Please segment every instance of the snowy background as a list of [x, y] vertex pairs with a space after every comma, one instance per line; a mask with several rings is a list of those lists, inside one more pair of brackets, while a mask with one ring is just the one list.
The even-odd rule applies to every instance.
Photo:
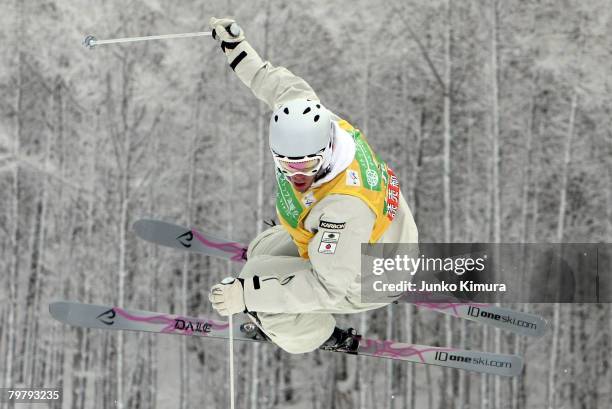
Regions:
[[[80, 44], [86, 34], [107, 38], [205, 30], [209, 16], [235, 15], [253, 46], [266, 58], [309, 80], [325, 105], [363, 130], [376, 150], [393, 165], [416, 218], [422, 242], [610, 242], [612, 237], [612, 27], [611, 2], [600, 0], [347, 1], [152, 1], [2, 0], [0, 8], [0, 386], [61, 387], [64, 391], [63, 408], [113, 408], [119, 398], [125, 408], [228, 408], [226, 344], [220, 341], [133, 333], [117, 333], [70, 328], [49, 318], [48, 302], [63, 299], [201, 316], [213, 315], [205, 297], [210, 285], [239, 268], [226, 262], [162, 249], [136, 239], [129, 226], [144, 215], [200, 227], [245, 243], [264, 227], [262, 221], [274, 217], [273, 166], [266, 148], [268, 112], [234, 76], [216, 44], [209, 38], [163, 41], [85, 49]], [[371, 336], [525, 355], [527, 365], [521, 378], [505, 379], [418, 365], [321, 353], [291, 356], [272, 346], [239, 345], [237, 405], [241, 408], [445, 408], [610, 408], [612, 305], [508, 305], [541, 314], [555, 324], [542, 340], [525, 339], [409, 306], [397, 306], [341, 319]]]

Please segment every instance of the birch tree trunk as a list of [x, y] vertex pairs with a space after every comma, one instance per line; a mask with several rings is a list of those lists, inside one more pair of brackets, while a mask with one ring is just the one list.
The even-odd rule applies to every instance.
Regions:
[[[158, 383], [158, 361], [156, 355], [159, 337], [148, 336], [147, 347], [148, 357], [147, 361], [149, 365], [148, 372], [148, 384], [147, 386], [149, 399], [148, 400], [149, 409], [156, 409], [157, 405]], [[158, 259], [158, 246], [152, 246], [148, 248], [151, 253], [147, 256], [148, 271], [153, 271], [152, 277], [149, 284], [151, 289], [151, 295], [149, 299], [149, 310], [154, 312], [158, 306], [159, 297], [158, 290], [160, 287], [160, 272], [158, 266], [155, 261]], [[156, 208], [156, 192], [154, 188], [155, 184], [151, 184], [148, 193], [148, 208], [147, 210], [148, 214], [155, 214]], [[152, 150], [156, 164], [164, 163], [162, 161], [159, 148], [160, 142], [160, 138], [154, 138]], [[197, 120], [196, 125], [200, 122]]]
[[[30, 280], [30, 285], [27, 304], [29, 318], [26, 320], [32, 324], [25, 327], [25, 346], [23, 362], [23, 374], [24, 384], [34, 386], [34, 372], [36, 367], [37, 345], [39, 321], [32, 318], [39, 315], [39, 303], [42, 277], [41, 274], [41, 265], [43, 261], [45, 225], [47, 202], [47, 187], [48, 179], [46, 173], [41, 174], [42, 179], [40, 190], [40, 196], [35, 213], [33, 224], [33, 229], [35, 232], [35, 238], [33, 237], [33, 248], [31, 262], [32, 270]], [[43, 161], [45, 171], [49, 164], [50, 136], [45, 137], [45, 155]]]
[[[386, 386], [386, 391], [385, 398], [387, 403], [386, 407], [389, 409], [394, 409], [395, 405], [394, 387], [393, 364], [393, 360], [387, 360], [386, 364], [386, 380], [385, 378]], [[387, 313], [387, 317], [386, 340], [393, 340], [394, 316], [393, 309], [396, 305], [391, 304], [386, 307]]]
[[499, 136], [499, 92], [498, 81], [499, 77], [498, 62], [498, 0], [493, 0], [491, 4], [491, 95], [492, 121], [492, 132], [491, 136], [492, 144], [492, 167], [493, 177], [492, 186], [493, 190], [492, 195], [493, 209], [493, 242], [498, 244], [501, 240], [501, 221], [500, 198], [500, 159]]
[[[537, 84], [534, 82], [534, 89], [532, 92], [531, 105], [530, 109], [531, 113], [528, 126], [526, 128], [527, 137], [522, 169], [523, 171], [523, 182], [521, 198], [521, 242], [526, 243], [528, 239], [528, 219], [530, 186], [532, 181], [533, 141], [535, 129], [536, 115], [537, 109], [536, 90]], [[526, 271], [523, 267], [521, 270]]]
[[[64, 89], [62, 81], [58, 77], [56, 89], [54, 91], [54, 101], [57, 108], [57, 129], [53, 129], [45, 139], [44, 172], [41, 176], [43, 179], [41, 189], [38, 235], [37, 241], [38, 245], [36, 252], [37, 257], [36, 262], [36, 275], [37, 279], [34, 291], [34, 305], [33, 309], [38, 314], [46, 313], [46, 308], [40, 312], [40, 304], [41, 292], [44, 287], [45, 278], [43, 274], [43, 267], [45, 264], [45, 250], [49, 188], [49, 177], [47, 173], [50, 172], [50, 164], [51, 148], [55, 142], [54, 133], [56, 133], [58, 138], [62, 137], [64, 126], [64, 105], [62, 94]], [[28, 385], [37, 385], [36, 380], [37, 359], [40, 346], [39, 342], [34, 342], [31, 347], [29, 352], [31, 356], [29, 372]], [[40, 324], [37, 319], [33, 334], [33, 340], [39, 340], [39, 328]]]
[[452, 36], [451, 9], [451, 5], [450, 0], [445, 0], [446, 19], [445, 42], [445, 52], [444, 56], [445, 60], [444, 81], [444, 97], [443, 120], [444, 124], [443, 149], [443, 174], [444, 226], [444, 240], [446, 244], [452, 242], [451, 218], [452, 214], [451, 191], [451, 141], [452, 137], [451, 132], [451, 95], [452, 85], [451, 81], [452, 65], [452, 50], [451, 46]]
[[[568, 128], [566, 136], [566, 140], [563, 164], [561, 172], [561, 181], [558, 218], [556, 237], [557, 243], [562, 243], [564, 236], [565, 216], [567, 205], [567, 189], [571, 158], [571, 147], [573, 138], [578, 96], [576, 88], [572, 95]], [[558, 356], [560, 324], [560, 304], [556, 302], [553, 308], [553, 330], [548, 375], [548, 384], [547, 407], [550, 409], [556, 409], [556, 396], [557, 388], [556, 381], [557, 377], [556, 370]]]
[[[406, 400], [405, 407], [408, 409], [416, 409], [416, 386], [415, 365], [408, 365], [406, 368]], [[414, 307], [410, 304], [405, 306], [406, 317], [405, 322], [407, 331], [406, 332], [406, 343], [410, 344], [414, 344], [414, 328], [416, 327], [415, 323], [418, 318], [414, 313]]]
[[[11, 206], [10, 213], [7, 218], [12, 221], [10, 231], [12, 256], [8, 282], [9, 282], [9, 301], [7, 330], [8, 338], [4, 378], [4, 387], [8, 388], [13, 386], [13, 363], [15, 351], [16, 330], [15, 326], [17, 310], [19, 263], [19, 241], [20, 237], [19, 222], [19, 162], [16, 160], [14, 164], [12, 179]], [[16, 159], [20, 154], [20, 144], [23, 125], [22, 111], [23, 107], [23, 63], [24, 55], [20, 50], [18, 60], [18, 73], [17, 80], [16, 109], [18, 113], [16, 116], [15, 137], [13, 148], [13, 154]], [[19, 6], [19, 15], [21, 16], [22, 10]]]
[[[480, 409], [487, 409], [489, 406], [488, 391], [489, 393], [488, 382], [489, 378], [487, 374], [482, 374], [480, 377]], [[485, 324], [482, 328], [482, 350], [487, 352], [488, 348], [488, 328]]]
[[[501, 407], [501, 380], [499, 376], [495, 376], [494, 379], [494, 407], [497, 408]], [[494, 331], [495, 336], [494, 337], [494, 349], [495, 353], [500, 354], [501, 352], [501, 332], [497, 327]], [[495, 303], [496, 306], [500, 306], [500, 303]]]
[[[433, 388], [429, 387], [427, 389], [427, 395], [428, 409], [433, 409], [434, 400], [433, 397]], [[431, 375], [431, 370], [430, 366], [426, 366], [425, 370], [426, 374], [427, 385], [433, 385], [433, 383]]]
[[[6, 348], [8, 344], [8, 331], [0, 324], [0, 356], [7, 356], [8, 352]], [[4, 324], [8, 322], [8, 315], [10, 304], [10, 294], [7, 294], [7, 298], [8, 302], [3, 303], [0, 307], [0, 322]], [[2, 381], [4, 384], [4, 373], [2, 373]], [[0, 409], [4, 406], [0, 405]], [[10, 270], [8, 275], [10, 276]], [[7, 286], [8, 288], [8, 281]]]
[[[79, 399], [79, 408], [85, 408], [88, 385], [88, 377], [87, 373], [90, 369], [94, 361], [94, 353], [91, 338], [91, 331], [84, 327], [83, 332], [84, 341], [81, 346], [81, 353], [85, 358], [80, 368], [82, 374], [81, 389]], [[86, 243], [93, 243], [95, 216], [95, 208], [96, 202], [95, 195], [92, 194], [88, 196], [86, 215]], [[92, 141], [90, 141], [91, 150], [88, 152], [89, 162], [88, 176], [89, 192], [95, 192], [96, 182], [95, 176], [97, 160], [96, 149], [96, 144]], [[91, 295], [90, 280], [90, 275], [84, 272], [81, 298], [89, 302], [93, 302]], [[85, 270], [94, 271], [94, 263], [89, 256], [83, 263]], [[94, 398], [92, 407], [95, 408], [96, 402]]]
[[[465, 195], [466, 199], [464, 206], [465, 216], [464, 214], [465, 224], [465, 241], [468, 243], [473, 240], [473, 228], [471, 212], [473, 191], [472, 187], [473, 183], [473, 156], [472, 119], [469, 119], [468, 124], [467, 144], [466, 148], [467, 152], [467, 161], [468, 165], [466, 178], [467, 184]], [[458, 409], [463, 409], [469, 406], [466, 395], [467, 384], [466, 386], [467, 376], [465, 371], [460, 371], [458, 375], [458, 383], [459, 387], [458, 400]], [[467, 325], [466, 320], [460, 320], [459, 348], [466, 349]]]
[[[529, 243], [528, 230], [529, 202], [530, 187], [532, 182], [533, 144], [533, 140], [535, 132], [537, 109], [537, 74], [533, 81], [533, 86], [530, 107], [530, 116], [526, 129], [527, 137], [523, 162], [523, 167], [521, 201], [521, 229], [519, 243]], [[523, 393], [525, 386], [525, 376], [518, 376], [511, 379], [511, 409], [517, 409], [521, 406]], [[524, 357], [523, 337], [518, 336], [514, 336], [514, 353]], [[526, 252], [524, 251], [520, 261], [521, 265], [520, 271], [523, 272], [529, 271], [529, 265], [527, 259]], [[528, 308], [525, 304], [517, 304], [518, 311], [527, 312]], [[521, 289], [521, 294], [526, 294], [527, 288], [523, 285]]]
[[[266, 111], [261, 101], [258, 105], [258, 111], [257, 156], [258, 171], [257, 194], [256, 225], [256, 235], [258, 235], [263, 231], [264, 221], [264, 205], [265, 183], [266, 142], [265, 125]], [[251, 347], [252, 361], [251, 365], [250, 386], [250, 409], [257, 409], [259, 393], [259, 371], [260, 347], [259, 343], [253, 343]], [[264, 58], [268, 58], [269, 51], [270, 13], [270, 0], [266, 1], [266, 16], [264, 26], [264, 43], [263, 52]]]
[[[33, 314], [34, 294], [37, 280], [36, 273], [35, 261], [37, 257], [36, 253], [38, 233], [40, 208], [40, 201], [34, 201], [33, 206], [31, 220], [25, 220], [27, 232], [25, 236], [27, 243], [27, 252], [22, 251], [22, 257], [25, 256], [25, 261], [24, 265], [29, 267], [29, 274], [24, 287], [24, 293], [25, 299], [19, 309], [24, 315], [22, 320], [26, 322], [33, 322]], [[19, 373], [18, 382], [25, 384], [29, 376], [28, 372], [29, 368], [31, 340], [34, 325], [29, 325], [21, 335], [21, 345], [17, 348], [19, 351], [19, 363], [15, 362], [19, 367]], [[26, 183], [23, 187], [27, 190]]]
[[[361, 128], [363, 132], [367, 137], [369, 130], [369, 115], [370, 113], [368, 104], [369, 98], [369, 83], [371, 76], [370, 58], [371, 54], [371, 37], [366, 34], [364, 40], [364, 57], [362, 61], [363, 70], [362, 75], [363, 80], [361, 98]], [[367, 369], [367, 364], [363, 358], [358, 358], [358, 367], [357, 367], [359, 391], [359, 409], [367, 409], [369, 406], [369, 398], [371, 398], [370, 383], [369, 379], [370, 373]], [[364, 312], [360, 314], [360, 330], [362, 334], [367, 334], [369, 330], [368, 319], [369, 313]]]
[[[128, 118], [131, 106], [131, 77], [133, 69], [133, 62], [127, 61], [125, 54], [122, 58], [122, 74], [121, 79], [122, 83], [121, 102], [119, 110], [121, 131], [114, 134], [116, 146], [121, 146], [123, 151], [117, 152], [118, 156], [117, 160], [120, 164], [120, 192], [119, 201], [120, 213], [118, 229], [119, 248], [118, 257], [117, 305], [125, 306], [125, 286], [127, 273], [126, 268], [128, 217], [130, 195], [131, 147], [132, 134], [136, 124], [130, 124]], [[123, 331], [118, 331], [115, 344], [117, 356], [116, 378], [117, 403], [118, 409], [125, 408], [124, 385], [125, 380], [124, 373], [124, 353]], [[110, 88], [110, 76], [108, 80]], [[109, 94], [109, 99], [113, 97]], [[111, 115], [115, 114], [111, 110]]]
[[[444, 97], [443, 120], [444, 124], [443, 149], [443, 190], [444, 212], [443, 218], [444, 224], [444, 243], [451, 243], [453, 239], [451, 222], [452, 212], [451, 189], [451, 142], [452, 138], [451, 127], [452, 58], [452, 12], [450, 0], [445, 0], [446, 21], [445, 38], [445, 48], [444, 57], [445, 61], [444, 76]], [[453, 375], [457, 372], [450, 369], [444, 369], [442, 381], [442, 394], [441, 405], [445, 408], [452, 408], [454, 400], [451, 398], [452, 394], [452, 381]], [[446, 346], [452, 346], [452, 323], [450, 315], [445, 315], [444, 319], [445, 337]]]
[[[122, 170], [121, 185], [120, 213], [119, 226], [119, 248], [118, 285], [118, 296], [117, 305], [125, 306], [125, 297], [124, 290], [126, 278], [126, 229], [128, 209], [128, 162], [126, 159], [125, 166]], [[124, 408], [124, 392], [123, 387], [124, 383], [123, 368], [124, 361], [123, 350], [123, 332], [119, 331], [116, 338], [117, 366], [117, 373], [116, 377], [117, 387], [117, 405], [119, 409]], [[124, 135], [126, 142], [129, 141], [128, 132]], [[126, 143], [126, 148], [129, 149], [129, 143]]]
[[[194, 182], [196, 167], [196, 158], [198, 131], [197, 126], [193, 134], [189, 150], [189, 156], [188, 179], [186, 207], [184, 210], [185, 218], [185, 222], [187, 226], [192, 226], [194, 221], [193, 212], [193, 204]], [[182, 341], [180, 347], [180, 394], [179, 405], [180, 409], [186, 409], [189, 405], [190, 388], [189, 387], [189, 363], [187, 345], [188, 341], [188, 337], [182, 337]], [[189, 273], [189, 259], [190, 253], [186, 252], [183, 256], [183, 265], [181, 279], [181, 308], [183, 314], [189, 315], [188, 305], [189, 291], [188, 293]], [[196, 125], [198, 123], [198, 116], [197, 111], [193, 119]], [[195, 111], [199, 110], [198, 104], [198, 99], [196, 96]]]
[[[607, 307], [608, 307], [608, 312], [607, 310], [609, 322], [608, 323], [608, 348], [612, 348], [612, 303], [609, 303]], [[610, 365], [612, 365], [612, 358], [608, 353], [607, 364], [607, 369], [608, 377], [611, 381], [607, 384], [612, 384], [612, 368], [610, 368]]]
[[[460, 371], [458, 377], [458, 386], [459, 390], [458, 397], [458, 409], [464, 409], [466, 406], [466, 375], [465, 371]], [[460, 324], [459, 349], [466, 349], [466, 337], [467, 325], [466, 320], [461, 320]]]
[[[497, 0], [493, 0], [491, 6], [491, 96], [492, 118], [492, 168], [493, 172], [492, 179], [492, 195], [493, 211], [492, 224], [493, 230], [492, 239], [493, 243], [500, 243], [501, 239], [501, 213], [500, 164], [500, 144], [499, 140], [500, 136], [499, 97], [499, 87], [498, 83], [499, 79], [498, 58], [498, 21], [499, 5]], [[501, 385], [499, 377], [494, 378], [493, 405], [496, 409], [501, 403]], [[501, 335], [499, 329], [494, 329], [494, 349], [496, 353], [500, 353], [501, 341]]]

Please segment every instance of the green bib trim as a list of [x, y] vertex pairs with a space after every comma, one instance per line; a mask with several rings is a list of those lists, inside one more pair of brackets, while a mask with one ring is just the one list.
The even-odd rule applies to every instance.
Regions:
[[381, 183], [382, 175], [379, 167], [369, 147], [362, 137], [359, 131], [356, 130], [352, 132], [356, 150], [355, 157], [359, 165], [363, 181], [363, 186], [368, 189], [374, 191], [381, 191]]
[[300, 215], [304, 209], [300, 202], [293, 191], [291, 184], [280, 171], [276, 171], [276, 177], [278, 188], [277, 193], [276, 204], [277, 210], [283, 219], [294, 228], [298, 227]]

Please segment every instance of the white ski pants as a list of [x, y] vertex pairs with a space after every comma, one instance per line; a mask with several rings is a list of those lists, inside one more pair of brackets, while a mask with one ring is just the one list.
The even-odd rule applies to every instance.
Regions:
[[[332, 333], [336, 322], [331, 313], [306, 313], [296, 314], [274, 313], [256, 313], [265, 332], [279, 347], [288, 352], [294, 354], [310, 352], [316, 349], [326, 341]], [[310, 263], [299, 256], [297, 249], [290, 236], [281, 226], [275, 226], [261, 233], [250, 243], [247, 255], [248, 259], [241, 272], [239, 277], [247, 279], [257, 275], [271, 274], [280, 278], [284, 275], [290, 275], [294, 272], [309, 267]], [[279, 262], [269, 263], [272, 257], [276, 258]], [[265, 265], [265, 271], [262, 271], [261, 265]]]

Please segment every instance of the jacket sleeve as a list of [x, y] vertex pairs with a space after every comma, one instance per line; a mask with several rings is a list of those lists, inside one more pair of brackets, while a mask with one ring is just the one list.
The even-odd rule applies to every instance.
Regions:
[[[310, 264], [306, 263], [298, 271], [287, 271], [277, 275], [267, 275], [263, 270], [260, 275], [243, 281], [246, 308], [252, 311], [274, 313], [301, 313], [332, 308], [345, 298], [351, 284], [360, 278], [361, 252], [361, 243], [368, 243], [375, 220], [375, 215], [361, 199], [345, 195], [330, 195], [315, 206], [306, 220], [305, 227], [316, 233], [309, 243], [309, 252]], [[282, 258], [269, 257], [270, 270], [278, 271], [278, 266], [273, 263], [283, 263]]]
[[290, 72], [289, 70], [283, 67], [275, 67], [269, 62], [263, 60], [247, 41], [242, 41], [237, 47], [231, 50], [229, 48], [226, 53], [230, 67], [234, 70], [238, 77], [253, 93], [257, 98], [263, 101], [273, 110], [280, 105], [288, 101], [295, 99], [306, 99], [319, 100], [316, 94], [306, 81]]

